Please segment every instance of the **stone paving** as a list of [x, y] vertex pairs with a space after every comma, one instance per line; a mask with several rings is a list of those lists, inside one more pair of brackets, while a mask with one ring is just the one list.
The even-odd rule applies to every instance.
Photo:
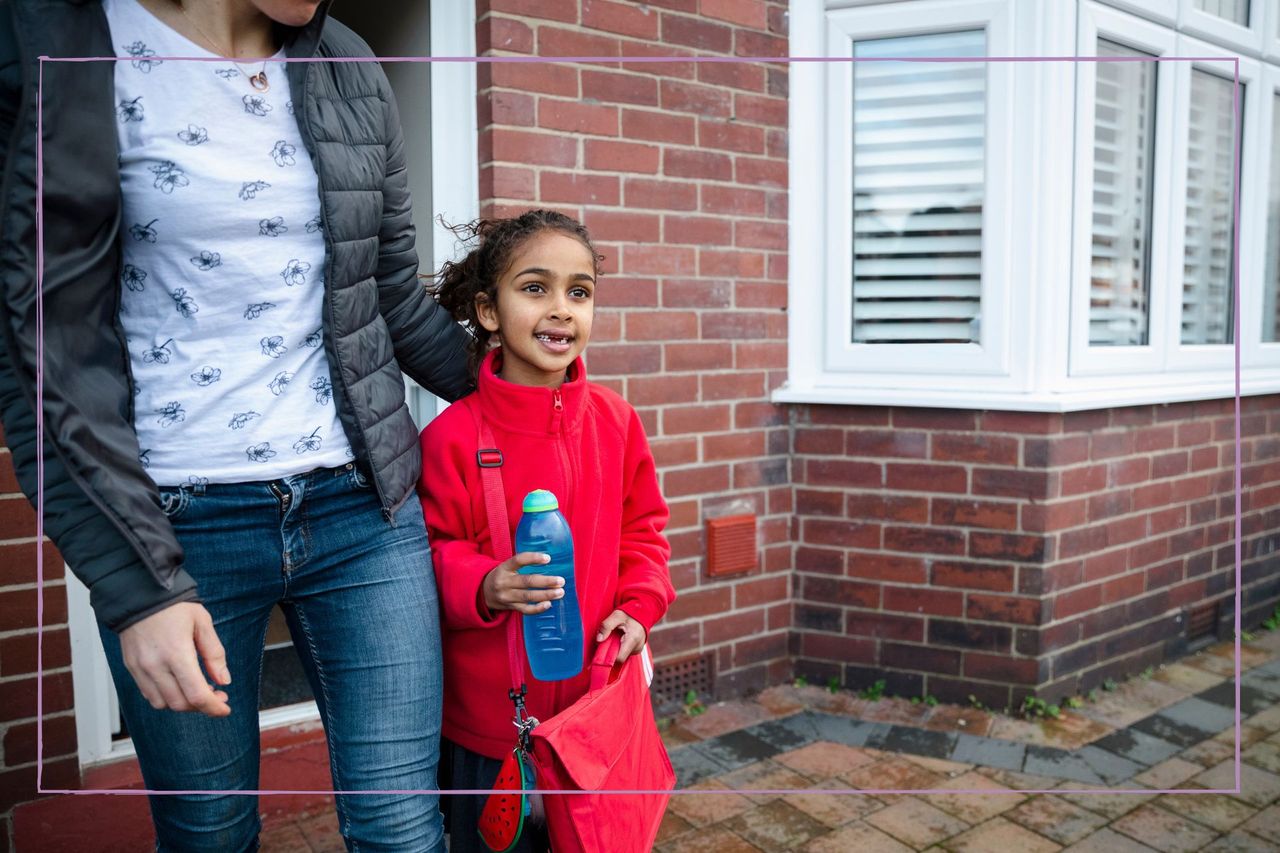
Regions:
[[[658, 840], [657, 853], [847, 852], [966, 851], [1141, 853], [1179, 851], [1226, 853], [1280, 850], [1280, 632], [1271, 632], [1242, 645], [1242, 787], [1239, 794], [1153, 793], [1161, 789], [1234, 790], [1234, 647], [1226, 642], [1122, 684], [1056, 719], [1032, 722], [972, 708], [927, 705], [889, 698], [871, 701], [814, 687], [774, 687], [749, 700], [715, 704], [698, 716], [680, 718], [663, 731], [682, 789], [720, 793], [673, 794]], [[263, 851], [322, 853], [344, 850], [331, 810], [274, 827], [262, 835]], [[836, 789], [864, 791], [929, 790], [932, 794], [812, 793]]]

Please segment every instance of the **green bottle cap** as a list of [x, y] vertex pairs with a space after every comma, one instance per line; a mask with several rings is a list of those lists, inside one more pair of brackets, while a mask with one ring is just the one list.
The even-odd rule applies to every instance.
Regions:
[[558, 509], [558, 500], [552, 492], [539, 489], [527, 494], [523, 502], [523, 512], [542, 512]]

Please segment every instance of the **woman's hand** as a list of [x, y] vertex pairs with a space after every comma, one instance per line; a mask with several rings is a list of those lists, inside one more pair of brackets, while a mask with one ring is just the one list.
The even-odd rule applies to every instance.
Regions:
[[231, 713], [227, 692], [209, 685], [199, 661], [218, 686], [229, 685], [231, 680], [224, 649], [218, 638], [208, 611], [199, 603], [183, 602], [167, 607], [139, 621], [120, 633], [119, 638], [124, 662], [142, 694], [153, 708], [177, 711], [198, 711], [213, 717], [224, 717]]
[[644, 645], [647, 638], [646, 631], [640, 623], [620, 609], [615, 609], [601, 624], [596, 637], [596, 642], [603, 642], [614, 630], [620, 630], [623, 635], [618, 653], [613, 664], [620, 664], [633, 654], [639, 652]]
[[542, 553], [522, 552], [500, 563], [485, 576], [482, 586], [484, 602], [491, 611], [504, 610], [514, 610], [527, 615], [535, 615], [549, 609], [552, 601], [563, 597], [564, 579], [559, 577], [533, 574], [523, 576], [517, 572], [521, 567], [544, 564], [550, 561], [549, 555]]

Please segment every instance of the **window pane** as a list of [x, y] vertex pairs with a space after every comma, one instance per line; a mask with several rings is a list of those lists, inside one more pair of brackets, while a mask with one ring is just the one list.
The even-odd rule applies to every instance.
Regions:
[[[967, 343], [979, 341], [986, 79], [986, 63], [944, 62], [855, 62], [853, 92], [853, 343]], [[964, 32], [855, 42], [854, 57], [976, 57], [986, 55], [984, 31]]]
[[1200, 10], [1243, 26], [1248, 26], [1249, 0], [1195, 0], [1195, 7]]
[[1268, 197], [1267, 244], [1264, 297], [1262, 340], [1268, 342], [1280, 342], [1280, 97], [1275, 97], [1273, 106], [1271, 169]]
[[[1090, 345], [1117, 346], [1147, 345], [1149, 324], [1149, 271], [1154, 145], [1156, 69], [1154, 63], [1126, 61], [1096, 62], [1096, 91], [1089, 336]], [[1144, 53], [1100, 39], [1097, 56], [1146, 57]]]
[[[1195, 68], [1192, 73], [1188, 151], [1186, 228], [1182, 302], [1181, 341], [1185, 344], [1219, 344], [1232, 342], [1233, 191], [1234, 147], [1233, 82]], [[1241, 85], [1242, 108], [1244, 90]]]

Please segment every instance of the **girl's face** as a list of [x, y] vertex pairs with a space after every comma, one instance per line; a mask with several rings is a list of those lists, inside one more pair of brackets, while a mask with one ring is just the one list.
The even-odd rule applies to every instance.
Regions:
[[322, 0], [251, 0], [252, 5], [256, 7], [262, 14], [279, 24], [294, 27], [304, 26], [312, 20]]
[[594, 311], [594, 268], [592, 254], [578, 239], [560, 232], [545, 231], [532, 236], [517, 248], [496, 286], [496, 304], [480, 293], [476, 303], [478, 319], [485, 329], [497, 335], [503, 347], [502, 378], [515, 384], [557, 388], [563, 383], [567, 369], [583, 351], [590, 335]]

